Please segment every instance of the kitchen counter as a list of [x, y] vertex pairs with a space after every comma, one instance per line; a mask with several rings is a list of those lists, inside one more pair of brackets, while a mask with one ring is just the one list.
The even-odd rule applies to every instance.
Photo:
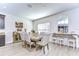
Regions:
[[0, 35], [5, 35], [5, 32], [0, 32]]
[[[68, 45], [69, 43], [72, 47], [79, 48], [79, 35], [74, 33], [53, 33], [52, 37], [58, 40], [58, 41], [62, 39], [63, 43], [63, 45], [70, 46]], [[72, 42], [72, 43], [71, 44], [71, 42]]]
[[70, 33], [53, 33], [53, 37], [57, 37], [66, 38], [76, 39], [74, 36], [74, 35], [79, 36], [78, 34]]

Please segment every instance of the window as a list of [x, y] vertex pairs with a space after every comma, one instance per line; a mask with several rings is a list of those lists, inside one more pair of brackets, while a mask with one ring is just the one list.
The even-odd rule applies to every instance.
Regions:
[[68, 23], [68, 18], [63, 18], [65, 19], [62, 19], [58, 21], [58, 25], [67, 25]]
[[68, 17], [65, 17], [61, 18], [58, 22], [58, 32], [62, 32], [67, 33], [68, 31]]
[[45, 23], [41, 24], [38, 24], [38, 30], [39, 34], [41, 32], [49, 32], [50, 30], [50, 23]]
[[5, 15], [0, 14], [0, 29], [4, 29], [5, 25]]

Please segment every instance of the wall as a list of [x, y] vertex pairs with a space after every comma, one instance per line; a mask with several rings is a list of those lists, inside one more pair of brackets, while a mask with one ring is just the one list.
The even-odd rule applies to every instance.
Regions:
[[5, 20], [5, 29], [4, 30], [0, 30], [0, 32], [5, 32], [5, 42], [6, 44], [14, 42], [13, 41], [13, 32], [16, 31], [15, 26], [15, 21], [22, 21], [24, 23], [24, 27], [26, 27], [25, 24], [27, 24], [27, 31], [30, 31], [32, 28], [32, 21], [29, 20], [29, 19], [21, 17], [15, 16], [8, 14], [0, 12], [0, 14], [2, 14], [6, 15]]
[[69, 22], [68, 26], [69, 24], [69, 32], [74, 32], [78, 34], [79, 34], [79, 23], [78, 25], [79, 21], [79, 8], [76, 8], [74, 9], [60, 13], [53, 16], [48, 17], [46, 18], [38, 19], [40, 20], [33, 21], [33, 26], [34, 30], [38, 31], [37, 30], [37, 25], [43, 23], [49, 22], [50, 24], [50, 31], [51, 33], [56, 32], [57, 32], [57, 24], [58, 20], [64, 16], [68, 16]]

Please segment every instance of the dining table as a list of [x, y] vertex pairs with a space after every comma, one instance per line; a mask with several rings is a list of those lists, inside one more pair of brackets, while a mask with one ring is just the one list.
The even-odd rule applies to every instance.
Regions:
[[38, 36], [32, 36], [31, 39], [32, 42], [35, 42], [36, 45], [36, 42], [41, 41], [42, 37]]

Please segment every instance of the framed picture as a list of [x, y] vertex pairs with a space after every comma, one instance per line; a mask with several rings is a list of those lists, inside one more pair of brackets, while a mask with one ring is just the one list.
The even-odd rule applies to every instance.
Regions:
[[23, 26], [23, 22], [15, 22], [15, 26], [17, 30], [18, 31], [22, 31]]
[[21, 22], [15, 22], [16, 29], [17, 28], [23, 28], [23, 23]]

